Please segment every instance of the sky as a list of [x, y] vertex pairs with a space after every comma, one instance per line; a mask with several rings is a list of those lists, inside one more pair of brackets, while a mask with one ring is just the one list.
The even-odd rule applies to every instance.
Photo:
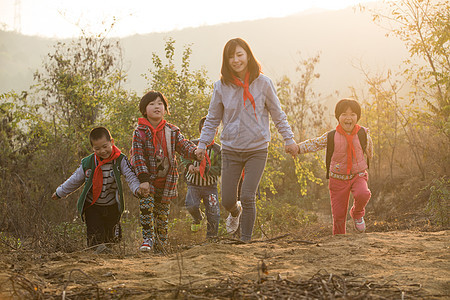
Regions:
[[26, 35], [61, 38], [80, 36], [80, 28], [92, 34], [97, 34], [109, 29], [111, 24], [115, 24], [112, 31], [107, 34], [112, 37], [122, 37], [135, 34], [144, 34], [154, 32], [163, 32], [183, 29], [183, 28], [265, 18], [270, 17], [282, 17], [314, 9], [340, 9], [374, 0], [229, 0], [225, 1], [207, 0], [94, 0], [0, 0], [0, 30], [16, 31]]

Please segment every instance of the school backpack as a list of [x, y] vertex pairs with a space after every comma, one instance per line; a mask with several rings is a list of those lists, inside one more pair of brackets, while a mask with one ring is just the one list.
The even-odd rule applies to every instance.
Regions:
[[[327, 138], [326, 159], [326, 166], [327, 170], [326, 174], [326, 178], [329, 179], [329, 172], [330, 168], [331, 160], [334, 150], [334, 138], [336, 130], [333, 130], [328, 133]], [[364, 128], [362, 126], [357, 133], [361, 146], [364, 153], [366, 151], [367, 141], [367, 134]], [[367, 156], [367, 165], [369, 168], [369, 159]]]

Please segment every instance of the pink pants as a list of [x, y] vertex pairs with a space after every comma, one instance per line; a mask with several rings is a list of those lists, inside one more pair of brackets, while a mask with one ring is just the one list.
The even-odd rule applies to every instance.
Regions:
[[351, 217], [354, 219], [362, 218], [365, 214], [365, 208], [371, 196], [371, 193], [367, 186], [368, 175], [366, 171], [364, 175], [357, 175], [350, 180], [341, 180], [329, 177], [329, 187], [333, 221], [333, 234], [346, 234], [346, 222], [350, 191], [353, 193], [354, 202], [350, 212]]

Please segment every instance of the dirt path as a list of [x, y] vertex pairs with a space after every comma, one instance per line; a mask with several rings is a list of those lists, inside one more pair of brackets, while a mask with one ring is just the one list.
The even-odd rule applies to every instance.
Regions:
[[418, 232], [400, 231], [398, 232], [381, 232], [362, 234], [348, 234], [344, 236], [329, 236], [316, 241], [315, 244], [306, 244], [291, 236], [275, 241], [240, 245], [222, 243], [197, 246], [166, 257], [137, 253], [120, 258], [118, 254], [100, 255], [91, 253], [53, 254], [46, 258], [41, 258], [30, 255], [26, 258], [17, 257], [17, 261], [13, 262], [5, 256], [0, 263], [0, 299], [12, 299], [14, 292], [12, 285], [14, 280], [17, 298], [32, 296], [33, 289], [48, 298], [54, 297], [60, 299], [64, 288], [68, 298], [83, 298], [89, 290], [91, 296], [96, 297], [93, 281], [97, 282], [103, 298], [113, 298], [121, 296], [132, 299], [145, 299], [150, 297], [149, 291], [157, 289], [170, 289], [180, 285], [198, 282], [206, 283], [229, 277], [236, 277], [242, 280], [258, 280], [258, 265], [263, 260], [267, 266], [269, 278], [276, 277], [293, 281], [308, 279], [322, 269], [329, 273], [366, 280], [380, 284], [389, 283], [406, 292], [406, 299], [411, 291], [419, 291], [423, 298], [450, 299], [450, 247], [449, 231], [431, 232]]

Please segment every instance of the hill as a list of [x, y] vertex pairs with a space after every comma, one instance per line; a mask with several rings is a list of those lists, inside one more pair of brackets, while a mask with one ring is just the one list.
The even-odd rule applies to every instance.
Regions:
[[312, 299], [442, 299], [449, 296], [450, 257], [448, 251], [449, 231], [431, 232], [398, 231], [394, 232], [373, 232], [365, 234], [349, 234], [342, 236], [328, 236], [310, 241], [299, 240], [293, 235], [270, 241], [255, 241], [249, 244], [234, 244], [231, 240], [194, 246], [166, 256], [160, 256], [137, 252], [137, 244], [133, 254], [123, 252], [123, 248], [118, 247], [115, 254], [97, 254], [88, 251], [42, 255], [30, 253], [11, 252], [0, 259], [0, 298], [52, 299], [66, 296], [71, 299], [185, 299], [263, 299], [295, 299], [305, 295]]
[[[361, 73], [353, 66], [362, 64], [372, 71], [379, 71], [397, 67], [408, 54], [401, 42], [393, 38], [385, 38], [385, 31], [373, 23], [370, 15], [349, 8], [337, 11], [316, 11], [305, 14], [298, 14], [282, 18], [271, 18], [259, 20], [200, 27], [162, 33], [154, 33], [143, 35], [134, 35], [121, 39], [124, 51], [125, 68], [128, 72], [128, 87], [139, 94], [148, 88], [142, 74], [152, 67], [151, 57], [153, 52], [163, 57], [165, 39], [171, 37], [175, 39], [178, 58], [180, 57], [184, 45], [190, 44], [192, 48], [191, 67], [196, 69], [204, 66], [208, 71], [210, 78], [215, 81], [219, 78], [223, 46], [229, 38], [242, 37], [248, 41], [256, 57], [261, 61], [264, 72], [275, 81], [285, 74], [294, 79], [296, 66], [300, 57], [307, 58], [321, 51], [321, 60], [317, 71], [322, 75], [315, 86], [315, 90], [325, 96], [340, 90], [341, 96], [347, 96], [349, 86], [362, 87]], [[17, 91], [27, 89], [32, 82], [33, 72], [40, 67], [42, 60], [57, 40], [38, 37], [25, 36], [10, 32], [0, 31], [0, 93], [13, 89]]]

